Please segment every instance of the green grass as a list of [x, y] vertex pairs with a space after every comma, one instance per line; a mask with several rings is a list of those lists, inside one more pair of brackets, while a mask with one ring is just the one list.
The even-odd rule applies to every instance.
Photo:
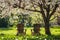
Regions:
[[24, 28], [27, 29], [26, 34], [27, 35], [22, 35], [16, 36], [17, 31], [16, 28], [8, 28], [10, 29], [4, 28], [0, 28], [0, 40], [47, 40], [45, 39], [50, 40], [56, 40], [56, 39], [60, 40], [60, 28], [50, 28], [52, 35], [48, 36], [45, 34], [44, 28], [41, 28], [40, 32], [42, 34], [38, 36], [35, 35], [33, 37], [31, 34], [31, 29], [33, 28]]

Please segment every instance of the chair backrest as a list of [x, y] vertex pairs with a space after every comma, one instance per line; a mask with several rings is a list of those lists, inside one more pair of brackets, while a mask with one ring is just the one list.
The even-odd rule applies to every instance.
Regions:
[[24, 29], [24, 24], [18, 24], [17, 26], [17, 30], [21, 33], [23, 33]]
[[34, 24], [33, 28], [34, 26], [34, 29], [33, 29], [35, 33], [38, 33], [40, 30], [41, 25], [39, 24]]
[[60, 24], [60, 17], [57, 17], [57, 22], [59, 26]]

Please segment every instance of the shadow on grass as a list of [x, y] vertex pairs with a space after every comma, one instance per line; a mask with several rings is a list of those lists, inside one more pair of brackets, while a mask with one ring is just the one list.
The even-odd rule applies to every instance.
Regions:
[[60, 35], [48, 35], [50, 36], [45, 35], [41, 35], [37, 36], [38, 35], [31, 36], [33, 35], [29, 36], [31, 35], [23, 35], [15, 36], [17, 35], [12, 35], [0, 34], [0, 40], [6, 40], [4, 39], [9, 40], [60, 40]]
[[32, 36], [27, 38], [27, 40], [60, 40], [60, 35], [49, 35], [51, 36], [44, 35], [40, 35], [38, 36]]
[[8, 30], [13, 30], [13, 28], [0, 28], [0, 30], [4, 31], [5, 29], [5, 31]]

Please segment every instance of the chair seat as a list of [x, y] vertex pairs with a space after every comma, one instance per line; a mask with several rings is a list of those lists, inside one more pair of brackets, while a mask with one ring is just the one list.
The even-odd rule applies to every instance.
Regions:
[[34, 29], [31, 29], [31, 34], [34, 35], [40, 35], [40, 32], [36, 32], [32, 30]]
[[24, 30], [19, 30], [17, 31], [17, 35], [25, 35], [26, 33], [26, 29], [22, 29]]

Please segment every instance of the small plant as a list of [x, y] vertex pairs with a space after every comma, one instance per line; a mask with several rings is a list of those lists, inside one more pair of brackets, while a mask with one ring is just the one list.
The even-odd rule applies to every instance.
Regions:
[[5, 27], [3, 28], [8, 27], [9, 23], [7, 22], [9, 21], [7, 17], [5, 18], [0, 18], [0, 27]]

